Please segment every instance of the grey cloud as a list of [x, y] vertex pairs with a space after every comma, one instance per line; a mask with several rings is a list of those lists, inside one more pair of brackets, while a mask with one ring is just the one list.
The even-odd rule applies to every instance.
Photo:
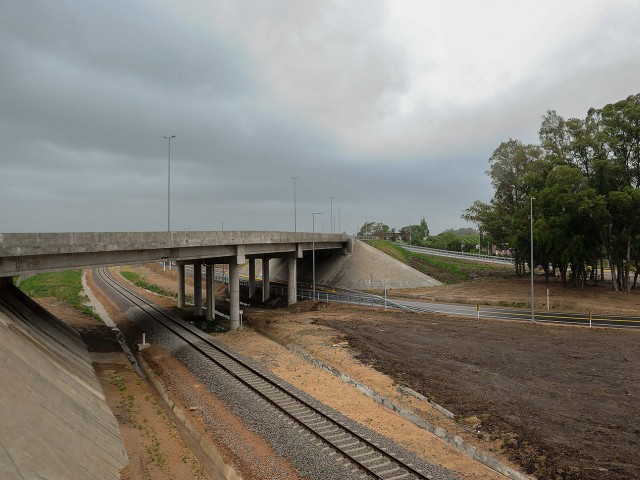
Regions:
[[[365, 217], [399, 227], [424, 215], [433, 231], [463, 225], [459, 213], [476, 199], [488, 200], [492, 192], [485, 172], [489, 155], [500, 141], [513, 137], [535, 142], [540, 116], [550, 107], [567, 116], [584, 115], [586, 109], [625, 97], [638, 82], [638, 48], [619, 53], [617, 58], [603, 59], [596, 34], [559, 49], [548, 65], [527, 77], [521, 84], [483, 103], [442, 111], [425, 102], [404, 122], [395, 122], [398, 102], [410, 79], [402, 49], [378, 29], [385, 8], [381, 2], [359, 2], [350, 10], [331, 2], [225, 2], [208, 4], [215, 13], [196, 22], [178, 7], [148, 2], [10, 2], [0, 20], [0, 61], [3, 67], [0, 102], [0, 189], [11, 201], [0, 203], [0, 231], [77, 230], [161, 230], [166, 228], [167, 144], [162, 135], [177, 134], [172, 143], [172, 225], [174, 229], [230, 229], [293, 229], [293, 176], [298, 176], [298, 228], [311, 229], [311, 212], [321, 210], [326, 232], [330, 228], [329, 195], [335, 195], [334, 214], [342, 207], [342, 228], [352, 233]], [[638, 36], [627, 31], [628, 38], [614, 45], [637, 45]], [[625, 18], [606, 30], [610, 34], [631, 24]], [[359, 148], [377, 142], [394, 148]]]

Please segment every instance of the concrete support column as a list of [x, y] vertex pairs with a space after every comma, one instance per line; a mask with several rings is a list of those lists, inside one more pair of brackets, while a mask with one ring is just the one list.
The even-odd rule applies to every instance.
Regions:
[[263, 257], [262, 260], [262, 301], [265, 302], [269, 299], [270, 295], [269, 267], [269, 257]]
[[178, 267], [178, 308], [185, 308], [185, 264], [179, 264]]
[[240, 301], [239, 288], [239, 266], [236, 262], [229, 263], [229, 291], [230, 313], [230, 329], [235, 330], [239, 328], [240, 324], [240, 306], [239, 299]]
[[256, 259], [253, 258], [249, 259], [249, 298], [253, 297], [255, 293], [256, 289], [256, 279], [255, 264], [255, 260]]
[[287, 258], [288, 268], [288, 305], [296, 304], [297, 300], [297, 258]]
[[212, 321], [215, 317], [215, 299], [214, 270], [214, 265], [207, 264], [205, 267], [206, 271], [206, 321]]
[[202, 315], [202, 275], [201, 262], [195, 262], [194, 265], [194, 296], [193, 294], [194, 302], [194, 316], [198, 317]]

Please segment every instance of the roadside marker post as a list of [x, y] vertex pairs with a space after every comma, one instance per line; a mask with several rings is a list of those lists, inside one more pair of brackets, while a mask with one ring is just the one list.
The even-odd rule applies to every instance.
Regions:
[[589, 327], [592, 328], [592, 312], [590, 309], [589, 316]]
[[480, 319], [480, 305], [478, 302], [477, 307], [477, 319]]
[[384, 292], [384, 308], [386, 311], [387, 307], [387, 290], [385, 287]]
[[548, 287], [546, 291], [547, 297], [547, 308], [548, 312], [550, 310], [549, 295], [549, 291]]

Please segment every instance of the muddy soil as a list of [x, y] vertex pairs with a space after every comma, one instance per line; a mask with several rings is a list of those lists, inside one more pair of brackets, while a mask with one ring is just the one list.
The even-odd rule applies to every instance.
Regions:
[[364, 314], [344, 314], [341, 319], [318, 315], [315, 323], [328, 326], [342, 333], [360, 360], [387, 374], [399, 383], [407, 385], [448, 408], [459, 416], [459, 421], [473, 426], [478, 433], [498, 442], [503, 452], [521, 466], [523, 470], [540, 478], [619, 480], [640, 477], [640, 369], [640, 331], [547, 326], [485, 320], [481, 321], [433, 315], [388, 314], [372, 312]]

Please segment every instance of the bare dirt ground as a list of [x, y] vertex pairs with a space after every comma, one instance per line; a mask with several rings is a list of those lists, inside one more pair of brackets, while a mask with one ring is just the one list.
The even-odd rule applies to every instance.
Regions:
[[[305, 311], [303, 303], [286, 310], [251, 310], [247, 320], [254, 329], [277, 340], [282, 344], [295, 343], [315, 356], [388, 396], [402, 397], [394, 387], [407, 385], [448, 408], [458, 415], [456, 424], [451, 425], [414, 400], [402, 399], [417, 408], [426, 419], [462, 436], [486, 450], [515, 461], [523, 470], [542, 478], [575, 479], [619, 479], [640, 478], [640, 462], [637, 453], [640, 449], [640, 331], [535, 325], [512, 322], [455, 318], [438, 315], [395, 313], [333, 305], [321, 311]], [[570, 310], [637, 314], [640, 295], [611, 292], [606, 285], [577, 290], [539, 279], [535, 288], [551, 287], [552, 308]], [[485, 279], [462, 284], [400, 293], [404, 295], [418, 295], [438, 301], [454, 301], [464, 298], [468, 302], [527, 302], [529, 292], [527, 279]], [[248, 354], [255, 348], [255, 355], [281, 375], [286, 373], [288, 363], [278, 359], [279, 354], [251, 346], [250, 334], [223, 335], [232, 343], [234, 338], [244, 335], [234, 346]], [[149, 273], [154, 281], [164, 282], [154, 266]], [[342, 339], [349, 341], [349, 350], [332, 346]], [[291, 378], [307, 376], [292, 369]], [[366, 419], [360, 419], [365, 425], [377, 423]]]
[[433, 315], [386, 314], [379, 312], [347, 312], [337, 315], [324, 314], [316, 317], [316, 324], [328, 326], [342, 333], [358, 359], [443, 405], [458, 415], [460, 423], [470, 425], [495, 448], [519, 464], [523, 470], [540, 478], [593, 479], [617, 479], [640, 478], [640, 461], [637, 456], [640, 441], [639, 386], [640, 332], [630, 331], [546, 326], [485, 320], [481, 321]]

